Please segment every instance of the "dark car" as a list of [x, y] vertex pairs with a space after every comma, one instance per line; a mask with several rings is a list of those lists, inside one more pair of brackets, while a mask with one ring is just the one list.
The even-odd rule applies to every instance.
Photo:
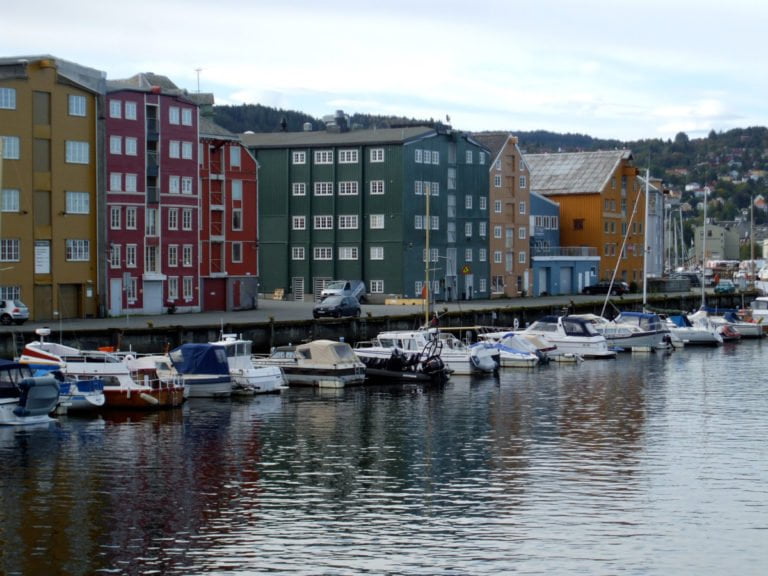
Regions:
[[629, 292], [629, 287], [625, 282], [617, 281], [612, 284], [608, 281], [602, 281], [588, 286], [585, 286], [582, 290], [582, 294], [592, 295], [599, 294], [609, 294], [609, 290], [612, 295], [622, 295]]
[[332, 295], [325, 298], [314, 306], [313, 311], [313, 317], [316, 319], [322, 317], [359, 317], [361, 313], [361, 307], [356, 297], [352, 296], [346, 296]]

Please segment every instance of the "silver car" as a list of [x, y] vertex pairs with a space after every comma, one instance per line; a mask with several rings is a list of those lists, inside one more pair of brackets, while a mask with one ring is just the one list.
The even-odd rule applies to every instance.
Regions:
[[15, 299], [9, 299], [7, 300], [0, 300], [0, 322], [4, 325], [10, 325], [14, 323], [20, 325], [27, 321], [29, 318], [29, 311], [26, 305], [21, 300]]

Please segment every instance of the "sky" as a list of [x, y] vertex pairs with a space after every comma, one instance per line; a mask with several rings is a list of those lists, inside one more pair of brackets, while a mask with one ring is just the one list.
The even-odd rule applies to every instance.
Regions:
[[653, 138], [672, 139], [682, 131], [692, 138], [706, 137], [709, 132], [768, 125], [768, 71], [764, 63], [768, 3], [763, 0], [648, 0], [632, 3], [614, 0], [471, 0], [386, 0], [378, 3], [365, 0], [133, 0], [129, 3], [89, 0], [25, 0], [3, 11], [0, 57], [50, 55], [104, 71], [109, 79], [127, 78], [142, 71], [165, 75], [183, 89], [213, 93], [217, 104], [257, 104], [307, 113], [319, 119], [342, 109], [346, 114], [361, 113], [447, 121], [459, 131], [550, 131], [629, 141]]

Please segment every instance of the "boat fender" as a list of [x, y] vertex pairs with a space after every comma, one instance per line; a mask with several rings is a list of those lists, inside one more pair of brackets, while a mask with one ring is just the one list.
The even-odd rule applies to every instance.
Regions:
[[142, 399], [150, 404], [156, 405], [159, 404], [159, 400], [155, 397], [149, 394], [145, 393], [141, 393], [140, 396]]
[[513, 325], [513, 327], [515, 331], [519, 329], [519, 322], [518, 318], [514, 318]]

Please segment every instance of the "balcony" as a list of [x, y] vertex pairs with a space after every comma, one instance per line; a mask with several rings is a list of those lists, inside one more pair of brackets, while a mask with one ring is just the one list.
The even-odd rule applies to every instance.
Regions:
[[597, 248], [593, 247], [569, 247], [557, 246], [553, 247], [539, 246], [533, 246], [531, 249], [531, 257], [573, 258], [580, 257], [584, 258], [589, 257], [593, 258], [598, 256]]
[[146, 193], [146, 200], [148, 204], [155, 204], [159, 203], [159, 188], [156, 186], [147, 186]]

